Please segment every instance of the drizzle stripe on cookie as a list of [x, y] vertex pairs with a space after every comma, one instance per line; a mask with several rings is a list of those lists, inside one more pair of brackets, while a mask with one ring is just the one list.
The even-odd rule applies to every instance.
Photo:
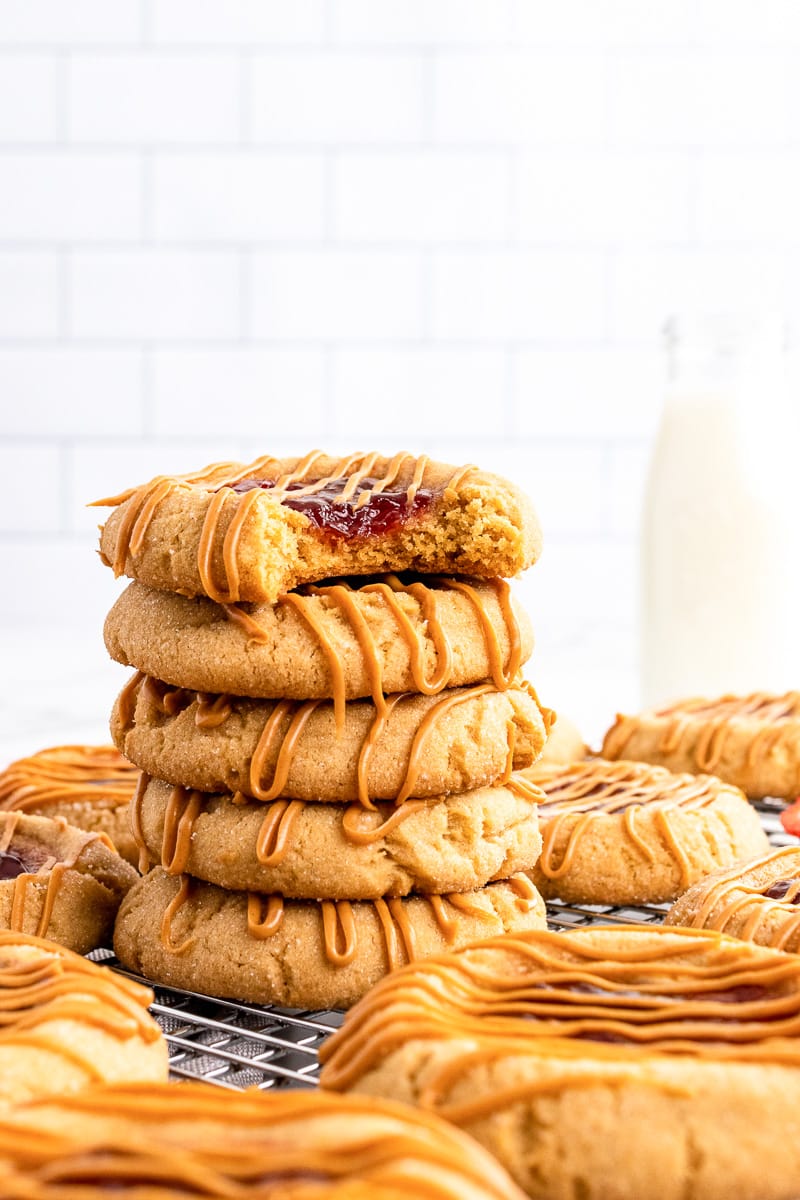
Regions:
[[0, 776], [0, 810], [28, 810], [43, 805], [76, 802], [120, 805], [130, 801], [138, 776], [138, 770], [112, 746], [69, 745], [49, 748], [12, 763]]
[[[198, 489], [211, 494], [199, 541], [197, 567], [203, 589], [212, 600], [225, 604], [239, 600], [239, 543], [244, 524], [263, 492], [256, 488], [236, 492], [234, 487], [247, 479], [273, 483], [268, 492], [271, 499], [280, 503], [289, 498], [295, 501], [327, 490], [341, 481], [341, 488], [331, 502], [345, 504], [350, 502], [362, 481], [371, 480], [358, 496], [356, 508], [362, 507], [413, 466], [413, 472], [406, 488], [406, 510], [410, 512], [424, 481], [429, 462], [426, 456], [397, 455], [388, 463], [382, 476], [369, 479], [380, 457], [377, 452], [352, 455], [337, 461], [325, 477], [311, 480], [303, 486], [323, 452], [311, 451], [293, 471], [273, 480], [269, 479], [279, 464], [269, 455], [248, 464], [216, 463], [195, 474], [156, 477], [147, 484], [95, 502], [97, 506], [105, 507], [130, 502], [119, 528], [113, 568], [116, 576], [124, 573], [128, 555], [134, 557], [141, 552], [148, 530], [161, 503], [168, 496], [179, 490]], [[458, 468], [437, 491], [443, 494], [460, 485], [473, 466]], [[220, 540], [222, 544], [222, 585], [214, 579]], [[227, 521], [225, 532], [220, 532], [223, 515]]]
[[346, 1090], [408, 1042], [448, 1040], [455, 1050], [432, 1075], [418, 1102], [458, 1120], [472, 1120], [539, 1092], [541, 1086], [569, 1087], [576, 1081], [573, 1068], [553, 1085], [534, 1077], [506, 1094], [498, 1084], [461, 1108], [448, 1102], [448, 1091], [475, 1066], [515, 1057], [559, 1058], [578, 1065], [588, 1060], [603, 1060], [605, 1070], [626, 1059], [642, 1060], [656, 1054], [729, 1061], [800, 1065], [800, 957], [753, 951], [748, 945], [702, 931], [658, 932], [623, 926], [596, 928], [585, 934], [533, 931], [494, 938], [457, 953], [426, 961], [381, 981], [348, 1014], [343, 1027], [320, 1048], [323, 1087]]
[[[545, 765], [531, 768], [527, 775], [546, 793], [537, 810], [544, 841], [538, 867], [548, 879], [562, 878], [572, 869], [580, 840], [588, 833], [598, 816], [622, 816], [621, 827], [630, 844], [648, 861], [654, 861], [654, 851], [636, 830], [637, 817], [644, 812], [653, 814], [665, 845], [678, 865], [685, 885], [691, 881], [691, 864], [670, 816], [679, 810], [694, 811], [709, 807], [724, 794], [741, 794], [714, 778], [684, 774], [673, 774], [664, 768], [623, 761], [590, 760], [556, 768]], [[558, 861], [557, 846], [563, 847]], [[510, 787], [520, 787], [512, 781]]]
[[[409, 915], [409, 899], [385, 898], [372, 901], [357, 901], [362, 908], [373, 906], [381, 929], [390, 971], [416, 958], [416, 941], [413, 923]], [[358, 937], [352, 902], [345, 900], [322, 900], [317, 903], [322, 929], [324, 950], [327, 961], [336, 968], [350, 965], [358, 956]], [[448, 943], [454, 940], [460, 913], [479, 920], [495, 921], [494, 909], [482, 890], [469, 893], [452, 893], [445, 896], [414, 896], [410, 902], [426, 901], [441, 933]], [[265, 940], [277, 933], [283, 923], [285, 904], [282, 896], [247, 893], [247, 932], [253, 938]], [[162, 947], [171, 954], [180, 955], [192, 947], [197, 938], [192, 935], [176, 946], [173, 940], [172, 924], [180, 909], [191, 900], [194, 880], [188, 875], [180, 875], [178, 889], [164, 911], [160, 935]], [[506, 881], [516, 896], [516, 905], [528, 913], [539, 903], [539, 894], [526, 876], [520, 872]], [[456, 910], [455, 915], [447, 913], [446, 903]], [[309, 906], [314, 902], [292, 902]]]

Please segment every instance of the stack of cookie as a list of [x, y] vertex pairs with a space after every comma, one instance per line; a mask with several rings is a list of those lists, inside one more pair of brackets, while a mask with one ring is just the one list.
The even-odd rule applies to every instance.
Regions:
[[349, 1006], [384, 973], [402, 963], [508, 931], [542, 926], [545, 906], [526, 874], [541, 852], [534, 789], [511, 773], [532, 763], [543, 749], [550, 717], [517, 672], [532, 650], [532, 634], [503, 577], [527, 568], [539, 553], [539, 529], [529, 503], [512, 484], [471, 467], [457, 469], [402, 453], [389, 460], [373, 453], [335, 460], [315, 452], [303, 459], [214, 465], [192, 476], [163, 477], [103, 502], [116, 508], [101, 533], [101, 558], [134, 580], [106, 619], [106, 643], [113, 658], [138, 669], [113, 708], [112, 734], [117, 747], [145, 772], [131, 809], [143, 867], [158, 863], [132, 890], [119, 915], [114, 943], [122, 962], [155, 980], [211, 994], [306, 1008]]

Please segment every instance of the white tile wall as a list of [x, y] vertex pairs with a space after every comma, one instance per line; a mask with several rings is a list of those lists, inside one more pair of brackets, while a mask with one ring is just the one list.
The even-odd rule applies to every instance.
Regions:
[[633, 692], [639, 499], [662, 390], [658, 330], [673, 309], [769, 307], [800, 313], [800, 10], [793, 0], [199, 0], [6, 0], [0, 7], [0, 509], [0, 624], [52, 619], [57, 591], [59, 619], [94, 632], [115, 588], [91, 551], [99, 513], [85, 502], [155, 473], [242, 454], [401, 445], [506, 471], [530, 489], [545, 522], [547, 553], [522, 586], [538, 627], [537, 667], [558, 702], [562, 674], [582, 682], [568, 707], [595, 704], [611, 671], [618, 675], [617, 705]]

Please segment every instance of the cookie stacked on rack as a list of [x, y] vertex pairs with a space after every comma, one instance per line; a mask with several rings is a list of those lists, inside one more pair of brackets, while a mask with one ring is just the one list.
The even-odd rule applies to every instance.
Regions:
[[105, 633], [111, 657], [138, 668], [113, 707], [112, 735], [118, 748], [145, 772], [131, 809], [134, 832], [142, 851], [142, 868], [159, 863], [136, 885], [119, 914], [114, 945], [122, 962], [155, 980], [211, 994], [305, 1008], [346, 1007], [395, 965], [503, 932], [542, 926], [545, 906], [526, 875], [540, 852], [535, 789], [512, 773], [533, 763], [543, 748], [550, 717], [518, 670], [533, 649], [530, 627], [504, 580], [533, 563], [539, 551], [539, 529], [528, 501], [512, 484], [470, 466], [458, 469], [406, 454], [332, 459], [315, 451], [303, 459], [216, 464], [192, 476], [163, 477], [103, 502], [115, 508], [101, 535], [101, 557], [134, 580], [109, 613]]

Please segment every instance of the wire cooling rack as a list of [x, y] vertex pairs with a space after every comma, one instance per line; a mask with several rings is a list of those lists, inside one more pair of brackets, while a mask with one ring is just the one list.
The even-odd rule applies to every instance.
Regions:
[[[150, 1010], [162, 1028], [169, 1048], [171, 1075], [177, 1079], [200, 1079], [229, 1089], [260, 1088], [315, 1088], [319, 1069], [317, 1051], [322, 1041], [343, 1019], [342, 1012], [286, 1010], [210, 998], [194, 993], [153, 984], [156, 999]], [[548, 922], [553, 929], [580, 928], [597, 923], [630, 923], [659, 924], [670, 905], [578, 906], [553, 902], [548, 905]], [[798, 839], [784, 833], [778, 816], [784, 805], [767, 800], [756, 805], [772, 846], [798, 845]], [[123, 969], [110, 950], [97, 950], [89, 957], [142, 982], [149, 982]]]

